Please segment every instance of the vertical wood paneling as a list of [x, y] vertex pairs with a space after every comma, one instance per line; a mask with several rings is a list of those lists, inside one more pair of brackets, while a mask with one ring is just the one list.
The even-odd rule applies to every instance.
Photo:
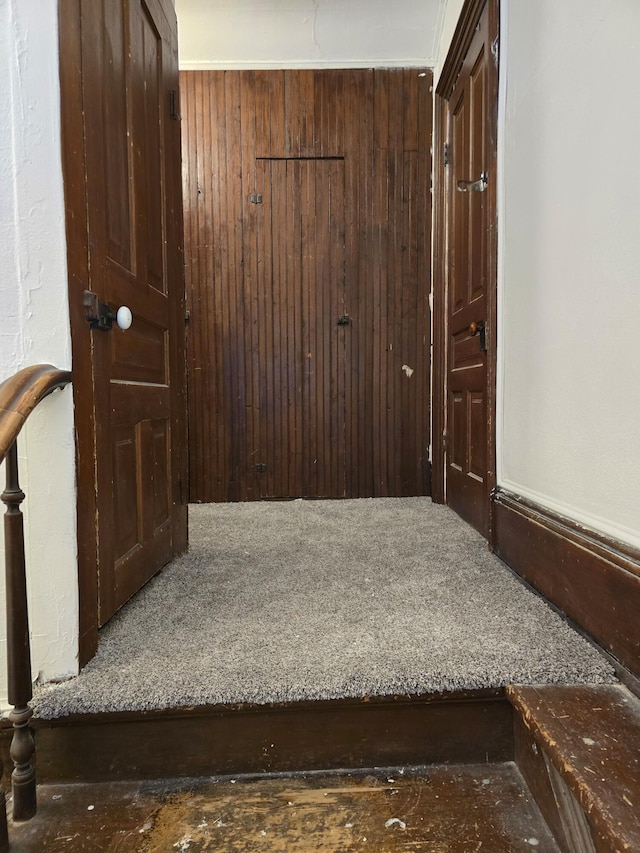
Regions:
[[[248, 500], [266, 496], [325, 495], [367, 496], [424, 494], [429, 491], [429, 359], [431, 72], [408, 69], [337, 71], [182, 72], [188, 306], [191, 313], [189, 339], [191, 500]], [[337, 327], [337, 317], [349, 313], [351, 325]], [[248, 200], [255, 193], [262, 195], [261, 205]]]
[[[417, 136], [417, 180], [412, 190], [416, 199], [416, 251], [413, 257], [416, 271], [416, 297], [417, 308], [415, 333], [417, 348], [417, 377], [431, 376], [431, 312], [429, 308], [429, 294], [432, 275], [430, 248], [431, 244], [432, 212], [432, 194], [431, 190], [432, 162], [431, 154], [433, 105], [432, 100], [432, 73], [419, 72], [417, 80], [418, 89], [416, 96], [418, 117]], [[429, 428], [424, 429], [424, 425], [430, 425], [431, 415], [431, 383], [418, 380], [416, 390], [416, 421], [407, 428], [416, 430], [416, 456], [407, 465], [414, 465], [415, 482], [427, 494], [431, 494], [431, 474], [432, 466], [428, 461]], [[438, 437], [438, 446], [442, 443]]]
[[241, 268], [244, 296], [244, 320], [243, 327], [245, 351], [245, 387], [246, 449], [244, 459], [240, 457], [240, 472], [239, 489], [244, 484], [244, 497], [251, 500], [259, 496], [255, 467], [255, 461], [260, 451], [259, 370], [259, 318], [257, 216], [261, 207], [250, 202], [249, 195], [257, 192], [256, 155], [256, 131], [257, 113], [255, 72], [246, 70], [240, 74], [241, 177], [244, 190], [241, 194], [243, 245]]

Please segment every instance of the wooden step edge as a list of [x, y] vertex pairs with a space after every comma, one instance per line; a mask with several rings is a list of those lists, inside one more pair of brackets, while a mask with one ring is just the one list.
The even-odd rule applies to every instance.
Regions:
[[[510, 687], [506, 691], [515, 711], [516, 741], [516, 757], [532, 792], [539, 797], [543, 789], [551, 791], [561, 815], [553, 815], [539, 802], [548, 824], [563, 824], [557, 836], [565, 833], [568, 840], [557, 839], [563, 850], [594, 850], [598, 853], [626, 853], [640, 849], [640, 701], [621, 685], [570, 686]], [[531, 735], [533, 743], [550, 764], [549, 778], [542, 782], [539, 777], [543, 763], [524, 758], [518, 744], [518, 723]], [[556, 774], [579, 805], [589, 830], [592, 844], [581, 834], [580, 817], [575, 814], [570, 802], [562, 803], [563, 795], [554, 779]], [[577, 847], [576, 837], [581, 837], [583, 846]]]
[[[55, 726], [78, 725], [109, 722], [129, 722], [145, 720], [180, 719], [236, 714], [250, 715], [291, 711], [300, 712], [311, 711], [315, 712], [349, 708], [353, 709], [391, 706], [398, 707], [409, 705], [433, 705], [450, 702], [504, 700], [506, 696], [506, 689], [501, 687], [409, 694], [387, 694], [326, 699], [312, 699], [262, 703], [239, 702], [198, 705], [186, 705], [166, 708], [116, 711], [79, 712], [57, 717], [39, 717], [36, 707], [32, 722], [33, 729]], [[0, 729], [11, 729], [11, 724], [7, 718], [0, 721]]]
[[504, 694], [434, 699], [430, 697], [399, 698], [395, 701], [339, 701], [271, 706], [194, 708], [149, 714], [97, 715], [34, 721], [38, 779], [42, 782], [87, 782], [262, 773], [364, 768], [375, 766], [405, 766], [448, 763], [487, 763], [513, 760], [512, 707]]

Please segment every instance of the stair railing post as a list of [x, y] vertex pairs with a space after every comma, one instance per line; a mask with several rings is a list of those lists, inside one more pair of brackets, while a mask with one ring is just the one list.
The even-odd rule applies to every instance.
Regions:
[[17, 445], [14, 440], [6, 456], [6, 487], [0, 498], [7, 506], [4, 519], [7, 625], [8, 699], [13, 708], [8, 717], [14, 729], [10, 752], [14, 767], [11, 778], [12, 784], [13, 818], [16, 822], [31, 819], [36, 813], [36, 785], [33, 758], [35, 750], [34, 738], [29, 723], [32, 711], [28, 704], [32, 696], [32, 685], [25, 560], [23, 517], [20, 506], [25, 497], [19, 485]]
[[[8, 853], [9, 849], [8, 828], [8, 824], [6, 812], [6, 799], [4, 789], [0, 786], [0, 853]], [[4, 773], [4, 772], [1, 760], [0, 762], [0, 784]]]

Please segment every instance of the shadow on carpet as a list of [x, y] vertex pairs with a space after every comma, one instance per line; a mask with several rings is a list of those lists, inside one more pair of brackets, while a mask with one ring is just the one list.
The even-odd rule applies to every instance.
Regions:
[[614, 672], [602, 656], [488, 552], [486, 542], [448, 508], [433, 504], [429, 498], [407, 498], [194, 505], [190, 507], [190, 552], [163, 570], [101, 632], [98, 654], [75, 680], [39, 688], [33, 704], [38, 717], [50, 718], [73, 713], [153, 709], [220, 703], [257, 703], [435, 692], [499, 687], [510, 684], [615, 682]]

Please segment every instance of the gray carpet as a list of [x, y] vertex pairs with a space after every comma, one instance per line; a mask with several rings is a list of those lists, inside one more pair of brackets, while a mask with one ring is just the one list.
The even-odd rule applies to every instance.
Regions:
[[34, 703], [37, 715], [46, 719], [71, 713], [162, 708], [214, 703], [258, 702], [418, 693], [503, 686], [507, 684], [610, 682], [616, 679], [603, 658], [488, 552], [484, 540], [449, 510], [424, 498], [197, 505], [190, 508], [191, 552], [162, 571], [101, 633], [99, 653], [76, 680], [39, 688]]

